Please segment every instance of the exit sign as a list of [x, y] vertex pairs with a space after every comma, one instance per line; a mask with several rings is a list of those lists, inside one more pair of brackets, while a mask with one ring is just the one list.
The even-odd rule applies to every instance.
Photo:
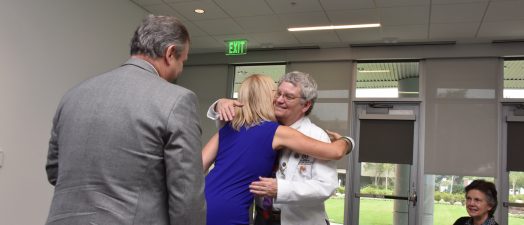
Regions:
[[226, 55], [242, 55], [247, 54], [247, 40], [243, 39], [239, 40], [230, 40], [226, 41]]

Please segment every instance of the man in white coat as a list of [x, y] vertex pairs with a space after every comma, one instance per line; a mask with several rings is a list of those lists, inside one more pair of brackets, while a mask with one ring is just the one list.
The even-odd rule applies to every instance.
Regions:
[[[336, 169], [336, 161], [326, 161], [285, 150], [280, 156], [276, 173], [276, 178], [267, 178], [261, 177], [259, 181], [253, 182], [250, 186], [251, 192], [259, 196], [271, 197], [273, 201], [273, 210], [263, 210], [263, 200], [257, 198], [255, 225], [291, 224], [302, 225], [310, 225], [329, 224], [325, 210], [324, 203], [335, 191], [338, 186], [338, 179]], [[321, 141], [330, 142], [330, 138], [325, 131], [311, 122], [308, 116], [312, 109], [317, 96], [317, 84], [310, 75], [302, 72], [294, 71], [283, 76], [279, 82], [278, 89], [274, 102], [275, 106], [275, 114], [280, 124], [292, 127], [308, 136]], [[234, 115], [234, 106], [242, 106], [237, 101], [222, 99], [208, 109], [208, 118], [229, 121]], [[351, 139], [352, 144], [351, 149], [354, 145]]]

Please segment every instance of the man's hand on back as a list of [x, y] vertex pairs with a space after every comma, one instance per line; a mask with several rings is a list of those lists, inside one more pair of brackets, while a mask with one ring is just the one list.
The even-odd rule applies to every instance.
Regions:
[[262, 196], [275, 197], [277, 196], [278, 186], [277, 180], [274, 178], [270, 178], [260, 177], [259, 179], [261, 180], [252, 182], [249, 187], [250, 188], [250, 192], [258, 196]]

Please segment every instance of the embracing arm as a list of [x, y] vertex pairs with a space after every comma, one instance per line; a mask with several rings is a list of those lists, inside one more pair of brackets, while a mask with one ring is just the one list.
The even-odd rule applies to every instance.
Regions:
[[[258, 181], [253, 182], [250, 188], [251, 192], [258, 195], [275, 197], [274, 198], [275, 203], [284, 204], [306, 205], [313, 204], [317, 204], [324, 201], [332, 195], [338, 186], [338, 181], [336, 169], [336, 161], [315, 159], [311, 165], [311, 179], [286, 179], [262, 178]], [[328, 143], [331, 141], [329, 137], [323, 130], [319, 129], [312, 132], [308, 132], [309, 136], [321, 141]]]
[[336, 168], [336, 161], [317, 160], [313, 164], [312, 171], [312, 179], [302, 180], [268, 178], [260, 177], [260, 180], [252, 182], [250, 186], [250, 192], [260, 196], [267, 196], [275, 198], [275, 203], [284, 204], [317, 204], [326, 200], [333, 194], [338, 186], [338, 182]]
[[273, 149], [287, 148], [293, 151], [303, 154], [309, 155], [319, 159], [328, 160], [337, 160], [342, 158], [346, 153], [348, 149], [352, 148], [349, 143], [341, 139], [338, 139], [331, 143], [327, 143], [316, 140], [306, 136], [294, 129], [286, 126], [279, 126], [276, 131], [275, 136], [273, 140]]
[[277, 179], [278, 183], [278, 191], [275, 199], [275, 203], [284, 204], [306, 205], [311, 204], [317, 204], [326, 200], [335, 192], [338, 186], [338, 180], [336, 166], [336, 161], [330, 161], [320, 160], [316, 159], [311, 167], [312, 175], [311, 179], [300, 180], [286, 179]]
[[231, 121], [235, 115], [235, 107], [241, 107], [244, 105], [239, 102], [235, 100], [223, 98], [214, 102], [209, 108], [207, 112], [207, 116], [208, 118], [216, 121], [216, 125], [219, 129], [220, 128], [224, 126], [225, 122]]
[[208, 171], [210, 166], [212, 165], [215, 160], [217, 155], [218, 149], [218, 133], [216, 133], [208, 142], [205, 146], [202, 151], [202, 156], [204, 172]]
[[[338, 186], [337, 161], [315, 159], [311, 166], [311, 179], [303, 179], [298, 180], [292, 179], [277, 179], [278, 183], [278, 193], [275, 199], [275, 203], [284, 204], [304, 205], [317, 204], [326, 200], [335, 192]], [[324, 142], [330, 142], [330, 137], [333, 138], [320, 129], [316, 130], [309, 130], [309, 137], [311, 137]]]

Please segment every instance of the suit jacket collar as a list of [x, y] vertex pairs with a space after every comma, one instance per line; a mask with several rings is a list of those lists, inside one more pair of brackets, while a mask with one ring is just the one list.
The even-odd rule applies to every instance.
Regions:
[[160, 76], [157, 71], [152, 64], [142, 59], [136, 58], [131, 58], [127, 60], [122, 66], [129, 65], [136, 66], [149, 72], [157, 76]]

